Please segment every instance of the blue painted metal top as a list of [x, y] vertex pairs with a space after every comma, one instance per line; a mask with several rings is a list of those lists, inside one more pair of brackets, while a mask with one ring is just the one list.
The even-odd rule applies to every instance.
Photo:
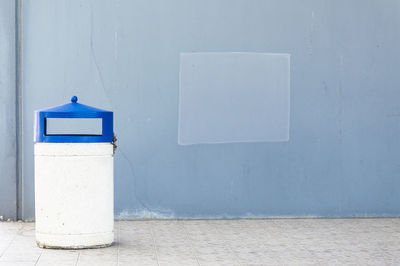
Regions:
[[[34, 134], [34, 142], [41, 142], [64, 143], [83, 143], [87, 142], [91, 143], [96, 142], [113, 142], [113, 112], [77, 103], [78, 99], [76, 96], [73, 96], [70, 103], [50, 108], [35, 111]], [[57, 134], [47, 134], [46, 118], [102, 118], [102, 134], [100, 135]]]

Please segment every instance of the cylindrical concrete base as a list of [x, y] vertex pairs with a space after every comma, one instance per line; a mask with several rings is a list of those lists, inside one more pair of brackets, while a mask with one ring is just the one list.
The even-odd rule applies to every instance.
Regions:
[[113, 206], [113, 145], [109, 143], [35, 143], [35, 207], [36, 229], [36, 241], [38, 246], [46, 248], [69, 248], [73, 249], [101, 247], [111, 245], [114, 237], [113, 230], [114, 221]]

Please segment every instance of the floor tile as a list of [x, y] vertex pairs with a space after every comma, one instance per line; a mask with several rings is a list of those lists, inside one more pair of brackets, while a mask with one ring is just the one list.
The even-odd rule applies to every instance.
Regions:
[[74, 250], [63, 250], [41, 249], [35, 245], [35, 223], [7, 222], [0, 222], [0, 266], [10, 265], [19, 266], [37, 265], [41, 266], [52, 265], [60, 266], [75, 265], [229, 265], [400, 265], [400, 218], [391, 219], [292, 219], [194, 220], [159, 220], [115, 221], [115, 243], [109, 248]]

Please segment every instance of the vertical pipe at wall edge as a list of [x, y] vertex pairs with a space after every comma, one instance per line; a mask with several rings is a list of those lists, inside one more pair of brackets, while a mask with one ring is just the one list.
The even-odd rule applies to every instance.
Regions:
[[17, 220], [23, 219], [23, 204], [23, 196], [22, 177], [23, 179], [22, 170], [22, 104], [22, 0], [15, 0], [15, 39], [16, 51], [15, 55], [16, 76], [15, 82], [16, 94], [16, 148], [16, 216]]

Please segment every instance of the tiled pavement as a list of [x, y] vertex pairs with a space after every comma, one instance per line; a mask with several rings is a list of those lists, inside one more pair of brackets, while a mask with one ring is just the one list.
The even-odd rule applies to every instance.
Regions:
[[41, 249], [36, 246], [34, 238], [34, 223], [10, 222], [0, 222], [0, 266], [11, 265], [29, 266], [34, 265], [53, 265], [57, 266], [70, 265], [216, 265], [400, 265], [400, 218], [392, 219], [274, 219], [252, 220], [159, 220], [115, 221], [115, 244], [108, 248], [79, 250], [59, 250]]

